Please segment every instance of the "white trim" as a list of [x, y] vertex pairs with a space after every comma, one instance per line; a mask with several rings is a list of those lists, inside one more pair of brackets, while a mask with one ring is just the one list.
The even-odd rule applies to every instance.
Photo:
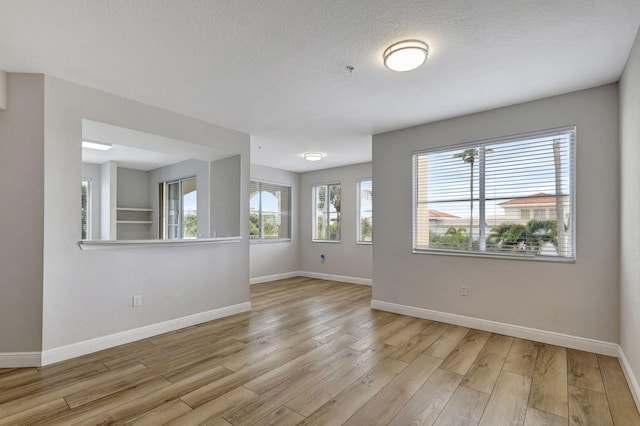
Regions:
[[334, 281], [371, 286], [372, 284], [372, 279], [338, 275], [322, 273], [313, 272], [299, 271], [297, 275], [304, 277], [321, 279], [330, 281]]
[[41, 352], [12, 352], [10, 353], [0, 353], [0, 368], [14, 368], [35, 367], [39, 367], [41, 364]]
[[300, 272], [294, 271], [293, 272], [289, 272], [271, 275], [255, 277], [250, 279], [250, 285], [267, 282], [291, 278], [294, 278], [300, 276]]
[[252, 310], [250, 301], [242, 303], [208, 311], [134, 329], [84, 341], [65, 346], [47, 350], [42, 352], [42, 365], [46, 365], [84, 355], [139, 340], [198, 324]]
[[387, 302], [376, 300], [371, 300], [371, 308], [411, 316], [438, 321], [506, 335], [559, 346], [611, 356], [617, 357], [619, 352], [619, 344], [543, 330], [459, 315]]
[[640, 386], [636, 377], [627, 359], [621, 346], [618, 346], [618, 358], [632, 395], [635, 401], [637, 407], [640, 412]]

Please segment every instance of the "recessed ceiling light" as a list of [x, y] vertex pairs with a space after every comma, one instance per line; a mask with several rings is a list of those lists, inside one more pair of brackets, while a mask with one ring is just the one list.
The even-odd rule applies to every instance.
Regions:
[[305, 160], [310, 161], [318, 161], [322, 159], [323, 159], [324, 155], [323, 153], [317, 152], [307, 152], [303, 154]]
[[82, 142], [82, 147], [92, 149], [105, 151], [111, 149], [112, 145], [107, 143], [103, 143], [84, 140]]
[[383, 56], [385, 66], [391, 70], [401, 72], [412, 70], [422, 65], [426, 60], [428, 54], [429, 48], [427, 44], [419, 40], [406, 40], [391, 45], [384, 51]]

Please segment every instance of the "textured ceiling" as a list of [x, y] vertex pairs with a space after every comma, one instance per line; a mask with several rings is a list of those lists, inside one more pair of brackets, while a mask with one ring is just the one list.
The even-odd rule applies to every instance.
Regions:
[[[614, 82], [619, 79], [640, 22], [640, 0], [448, 0], [107, 0], [0, 0], [0, 68], [6, 71], [44, 73], [252, 134], [252, 161], [256, 163], [298, 172], [371, 160], [371, 134]], [[421, 69], [397, 74], [384, 68], [381, 57], [388, 44], [407, 38], [418, 38], [430, 43], [430, 57]], [[300, 154], [310, 150], [325, 152], [327, 158], [317, 163], [304, 162]], [[356, 67], [352, 74], [346, 70], [347, 64]]]

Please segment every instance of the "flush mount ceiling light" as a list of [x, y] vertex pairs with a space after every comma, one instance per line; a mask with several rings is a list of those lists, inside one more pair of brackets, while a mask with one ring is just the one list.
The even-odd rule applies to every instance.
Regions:
[[322, 159], [323, 159], [324, 156], [325, 155], [319, 152], [307, 152], [303, 154], [305, 160], [310, 161], [318, 161]]
[[419, 40], [406, 40], [391, 45], [384, 51], [383, 56], [385, 66], [391, 70], [400, 72], [409, 71], [417, 68], [425, 62], [428, 54], [429, 48], [427, 44]]
[[83, 140], [82, 143], [82, 147], [85, 148], [93, 149], [97, 150], [106, 151], [112, 148], [112, 145], [107, 143], [94, 142], [92, 141]]

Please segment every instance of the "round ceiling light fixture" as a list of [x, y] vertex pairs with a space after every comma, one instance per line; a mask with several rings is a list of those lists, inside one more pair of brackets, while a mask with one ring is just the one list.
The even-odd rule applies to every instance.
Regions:
[[392, 44], [386, 49], [383, 54], [384, 63], [387, 68], [391, 70], [400, 72], [409, 71], [417, 68], [423, 64], [426, 60], [428, 55], [429, 47], [426, 43], [419, 40], [406, 40]]
[[310, 161], [318, 161], [322, 159], [323, 159], [324, 155], [323, 153], [317, 152], [307, 152], [303, 154], [305, 160]]

